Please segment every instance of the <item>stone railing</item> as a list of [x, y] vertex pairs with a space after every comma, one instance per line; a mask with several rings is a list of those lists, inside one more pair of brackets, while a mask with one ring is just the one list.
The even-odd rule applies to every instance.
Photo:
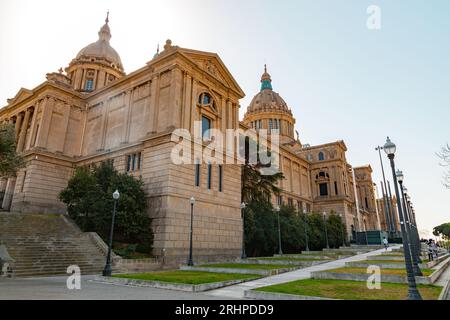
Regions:
[[[108, 251], [108, 246], [99, 235], [95, 232], [86, 232], [86, 233], [93, 242], [100, 250], [103, 254], [105, 256], [107, 255]], [[113, 264], [122, 259], [121, 257], [117, 255], [112, 251], [111, 254], [111, 260], [113, 263]]]
[[8, 277], [12, 277], [13, 273], [15, 260], [10, 256], [7, 250], [5, 245], [0, 245], [0, 276]]

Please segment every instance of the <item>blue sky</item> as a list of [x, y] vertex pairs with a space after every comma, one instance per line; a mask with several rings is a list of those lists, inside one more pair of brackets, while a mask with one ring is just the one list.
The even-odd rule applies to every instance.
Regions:
[[[98, 31], [103, 22], [106, 10], [110, 9], [111, 43], [120, 54], [127, 73], [137, 69], [151, 59], [159, 42], [161, 46], [168, 37], [179, 46], [218, 53], [248, 96], [242, 100], [241, 117], [253, 95], [259, 91], [259, 80], [265, 62], [272, 76], [274, 90], [281, 94], [293, 111], [302, 143], [318, 144], [343, 139], [349, 148], [347, 156], [352, 165], [372, 164], [376, 183], [382, 178], [375, 146], [383, 144], [387, 135], [398, 145], [397, 164], [405, 173], [405, 183], [410, 191], [421, 229], [431, 230], [433, 226], [450, 220], [450, 190], [445, 190], [441, 183], [443, 171], [435, 154], [441, 146], [450, 141], [450, 40], [450, 2], [443, 0], [424, 1], [404, 0], [389, 1], [375, 0], [253, 1], [222, 0], [112, 1], [58, 1], [2, 0], [0, 4], [0, 89], [0, 105], [6, 104], [6, 98], [14, 96], [21, 86], [32, 88], [45, 79], [45, 74], [66, 66], [82, 47], [96, 40]], [[378, 5], [381, 10], [381, 30], [369, 30], [366, 26], [368, 5]]]

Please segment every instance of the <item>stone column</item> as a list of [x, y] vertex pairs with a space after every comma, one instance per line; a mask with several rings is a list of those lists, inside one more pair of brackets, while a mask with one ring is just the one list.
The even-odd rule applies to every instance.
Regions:
[[35, 104], [32, 118], [31, 123], [30, 135], [25, 148], [28, 149], [29, 149], [34, 146], [35, 142], [36, 141], [33, 141], [36, 135], [37, 127], [37, 117], [39, 105], [40, 102], [39, 101]]
[[55, 102], [55, 98], [46, 98], [43, 102], [43, 109], [40, 121], [38, 136], [36, 140], [35, 145], [38, 147], [45, 148], [47, 144], [48, 135], [50, 127], [53, 110]]
[[188, 130], [190, 129], [191, 105], [192, 80], [191, 76], [187, 74], [185, 74], [185, 89], [184, 87], [185, 96], [183, 110], [184, 110], [183, 115], [183, 125], [182, 123], [183, 128], [187, 129]]
[[131, 89], [126, 91], [124, 99], [125, 99], [125, 108], [124, 127], [122, 139], [121, 143], [126, 145], [129, 141], [130, 130], [131, 120], [132, 109], [133, 99], [133, 90]]
[[19, 138], [16, 150], [18, 152], [22, 152], [24, 148], [25, 139], [27, 134], [29, 121], [30, 117], [31, 110], [32, 109], [28, 108], [25, 113], [25, 115], [21, 128], [19, 136]]
[[13, 178], [9, 178], [7, 182], [4, 196], [2, 204], [2, 209], [8, 211], [10, 210], [11, 205], [15, 187], [16, 179], [16, 177], [11, 177]]
[[4, 197], [5, 189], [6, 191], [7, 180], [6, 178], [2, 178], [1, 180], [0, 178], [0, 205], [2, 202]]
[[15, 127], [15, 138], [16, 142], [19, 136], [19, 133], [22, 122], [23, 117], [23, 113], [19, 113], [16, 118]]

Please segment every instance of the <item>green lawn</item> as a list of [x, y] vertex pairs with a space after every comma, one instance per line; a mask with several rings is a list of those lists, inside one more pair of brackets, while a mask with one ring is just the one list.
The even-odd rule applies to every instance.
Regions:
[[250, 258], [250, 260], [262, 260], [287, 261], [328, 261], [333, 259], [325, 258], [304, 258], [286, 257], [262, 257], [260, 258]]
[[250, 264], [228, 263], [223, 263], [221, 264], [208, 264], [200, 265], [197, 267], [202, 267], [223, 268], [232, 268], [243, 269], [264, 270], [269, 270], [287, 268], [293, 268], [297, 267], [294, 265], [272, 264]]
[[362, 260], [364, 261], [360, 261], [360, 262], [376, 264], [384, 263], [389, 264], [395, 263], [404, 264], [404, 261], [398, 260]]
[[259, 275], [245, 274], [231, 274], [217, 273], [198, 271], [189, 271], [178, 270], [174, 271], [169, 271], [153, 272], [138, 274], [119, 274], [113, 275], [113, 277], [120, 278], [125, 278], [142, 280], [155, 281], [169, 282], [173, 283], [190, 284], [196, 285], [197, 284], [213, 283], [231, 280], [255, 279], [260, 277]]
[[[353, 267], [344, 267], [342, 268], [333, 269], [329, 270], [325, 270], [325, 272], [339, 273], [356, 274], [367, 274], [367, 269], [365, 268]], [[381, 269], [381, 274], [388, 275], [399, 275], [406, 276], [406, 269], [402, 268], [403, 269], [390, 269], [384, 268], [386, 269]], [[422, 269], [421, 270], [424, 276], [428, 276], [430, 275], [435, 271], [432, 269], [424, 269], [426, 268]]]
[[[386, 283], [381, 283], [381, 290], [369, 290], [365, 282], [341, 280], [329, 280], [307, 279], [255, 289], [258, 291], [282, 293], [298, 295], [322, 297], [337, 299], [352, 300], [405, 300], [408, 292], [408, 287], [406, 284]], [[442, 288], [431, 285], [418, 285], [419, 292], [424, 300], [437, 300]]]

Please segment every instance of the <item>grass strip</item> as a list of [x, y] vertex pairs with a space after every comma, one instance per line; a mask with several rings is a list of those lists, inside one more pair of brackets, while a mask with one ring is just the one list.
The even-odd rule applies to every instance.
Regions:
[[174, 271], [165, 271], [136, 274], [117, 274], [112, 277], [119, 278], [135, 279], [139, 280], [156, 281], [185, 284], [191, 284], [193, 285], [219, 282], [233, 280], [240, 280], [255, 279], [260, 277], [259, 275], [247, 274], [237, 274], [217, 273], [200, 271], [180, 270]]
[[[258, 291], [299, 295], [349, 300], [406, 300], [408, 292], [408, 287], [406, 284], [388, 283], [381, 283], [381, 290], [369, 290], [365, 282], [342, 280], [305, 279], [286, 283], [269, 286], [256, 289], [254, 290]], [[417, 285], [418, 289], [424, 300], [437, 300], [442, 289], [441, 287], [430, 285]]]

